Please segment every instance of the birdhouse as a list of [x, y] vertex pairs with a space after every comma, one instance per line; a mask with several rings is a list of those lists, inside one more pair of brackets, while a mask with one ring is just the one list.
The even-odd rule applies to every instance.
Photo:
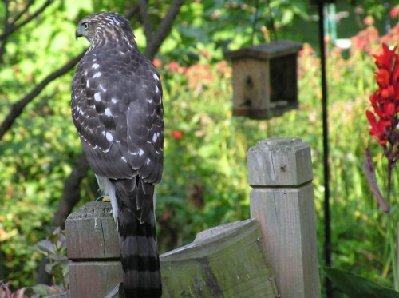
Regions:
[[232, 61], [233, 106], [232, 110], [233, 116], [243, 116], [255, 119], [270, 119], [271, 117], [278, 116], [287, 111], [298, 107], [297, 64], [297, 55], [303, 44], [291, 41], [276, 41], [266, 44], [247, 47], [232, 51], [227, 51], [224, 56]]

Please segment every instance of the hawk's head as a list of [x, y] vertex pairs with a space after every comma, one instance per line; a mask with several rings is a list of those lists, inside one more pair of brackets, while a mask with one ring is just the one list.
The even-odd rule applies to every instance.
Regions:
[[110, 12], [101, 12], [99, 13], [93, 14], [82, 19], [79, 23], [76, 32], [76, 37], [86, 37], [93, 47], [98, 44], [105, 44], [111, 41], [132, 43], [130, 44], [135, 45], [134, 36], [131, 28], [128, 21], [122, 16], [118, 14]]

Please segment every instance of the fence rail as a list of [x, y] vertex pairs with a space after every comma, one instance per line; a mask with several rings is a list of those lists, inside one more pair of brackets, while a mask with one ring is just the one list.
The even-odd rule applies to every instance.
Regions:
[[[312, 182], [313, 177], [309, 145], [296, 138], [288, 139], [269, 139], [259, 143], [248, 151], [248, 179], [251, 186], [251, 219], [220, 226], [201, 232], [192, 243], [161, 255], [161, 273], [163, 285], [163, 297], [247, 297], [320, 298], [320, 290], [317, 261], [317, 255], [313, 189]], [[102, 202], [90, 202], [69, 216], [66, 222], [66, 231], [68, 254], [70, 261], [70, 297], [104, 297], [122, 281], [122, 270], [119, 260], [118, 234], [110, 212], [110, 205]], [[109, 297], [119, 297], [119, 293], [115, 293]]]

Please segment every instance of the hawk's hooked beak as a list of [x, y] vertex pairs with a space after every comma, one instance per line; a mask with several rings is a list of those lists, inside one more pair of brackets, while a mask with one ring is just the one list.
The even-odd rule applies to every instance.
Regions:
[[84, 30], [83, 26], [79, 25], [78, 26], [75, 33], [76, 38], [81, 37], [83, 36]]

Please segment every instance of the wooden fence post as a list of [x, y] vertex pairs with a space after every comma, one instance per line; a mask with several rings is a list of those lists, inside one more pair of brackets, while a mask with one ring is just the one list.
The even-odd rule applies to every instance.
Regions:
[[[163, 286], [163, 297], [169, 298], [206, 297], [232, 297], [275, 298], [277, 294], [274, 277], [271, 267], [262, 245], [262, 237], [259, 225], [254, 219], [222, 225], [199, 233], [192, 243], [161, 255], [161, 274]], [[110, 203], [96, 202], [89, 202], [68, 217], [66, 224], [66, 234], [68, 254], [70, 261], [69, 271], [70, 289], [70, 297], [104, 297], [111, 292], [110, 298], [124, 296], [113, 291], [122, 279], [122, 269], [119, 259], [119, 247], [118, 234], [112, 216], [109, 212], [111, 208]], [[53, 298], [62, 298], [57, 296]]]
[[68, 257], [70, 261], [69, 271], [70, 293], [70, 297], [105, 297], [113, 288], [119, 284], [122, 279], [123, 273], [120, 261], [119, 241], [115, 223], [110, 213], [111, 207], [110, 203], [98, 202], [89, 202], [75, 212], [70, 214], [66, 221], [65, 230]]
[[[317, 254], [313, 198], [312, 173], [309, 146], [298, 139], [270, 139], [259, 143], [248, 151], [248, 172], [249, 182], [253, 189], [251, 193], [251, 215], [258, 221], [250, 220], [217, 227], [200, 233], [193, 243], [161, 255], [161, 273], [165, 297], [271, 297], [294, 298], [320, 298], [320, 293], [317, 260]], [[116, 226], [110, 213], [111, 207], [109, 203], [97, 202], [90, 202], [69, 216], [65, 225], [69, 261], [70, 297], [105, 297], [122, 279], [122, 269], [119, 259], [119, 244]], [[280, 295], [276, 294], [274, 275]], [[120, 295], [113, 291], [112, 298]]]
[[192, 243], [161, 255], [161, 271], [163, 286], [163, 298], [200, 298], [226, 297], [274, 298], [278, 296], [274, 276], [263, 247], [261, 233], [259, 225], [253, 218], [249, 220], [222, 225], [200, 232]]
[[269, 257], [276, 279], [277, 285], [282, 298], [309, 298], [320, 297], [320, 289], [318, 269], [314, 206], [314, 197], [312, 181], [313, 177], [309, 145], [296, 138], [273, 138], [261, 142], [249, 149], [247, 158], [249, 183], [252, 187], [251, 196], [251, 215], [258, 220], [262, 231], [265, 248]]

